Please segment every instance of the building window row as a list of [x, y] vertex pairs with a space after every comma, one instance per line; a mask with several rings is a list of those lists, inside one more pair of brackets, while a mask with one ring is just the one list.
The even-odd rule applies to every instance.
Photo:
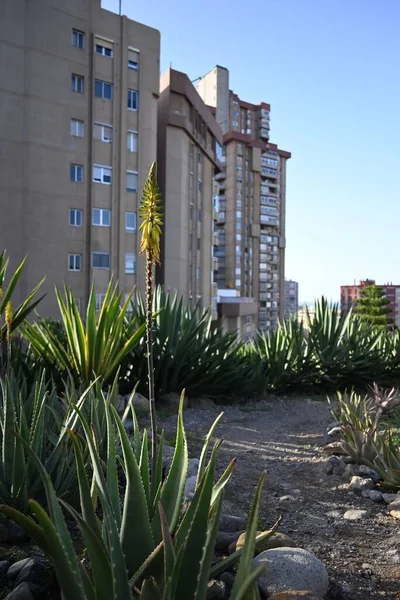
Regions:
[[[93, 182], [107, 185], [111, 185], [112, 181], [112, 168], [107, 166], [99, 165], [93, 165]], [[126, 192], [137, 193], [138, 189], [138, 171], [127, 171], [126, 176]], [[71, 164], [70, 167], [70, 181], [78, 183], [83, 183], [84, 177], [84, 169], [83, 165]]]
[[[96, 54], [110, 58], [113, 58], [113, 46], [112, 42], [108, 42], [104, 40], [99, 39], [95, 41], [94, 50]], [[77, 29], [72, 29], [72, 35], [71, 42], [73, 46], [79, 49], [85, 49], [85, 32]], [[128, 50], [128, 68], [137, 71], [139, 67], [139, 52], [134, 50]]]
[[[94, 208], [92, 211], [92, 226], [111, 227], [111, 210], [107, 209]], [[73, 227], [81, 227], [83, 224], [83, 213], [82, 209], [71, 208], [69, 211], [69, 225]], [[127, 211], [125, 214], [125, 230], [128, 232], [136, 232], [136, 212]]]
[[[109, 82], [97, 79], [94, 80], [94, 93], [95, 97], [112, 101], [113, 99], [113, 84]], [[134, 111], [138, 111], [139, 105], [139, 93], [137, 90], [129, 89], [127, 96], [127, 109]], [[84, 77], [73, 73], [71, 76], [71, 88], [73, 92], [84, 94]]]
[[[111, 261], [109, 252], [95, 251], [92, 254], [92, 268], [101, 269], [110, 269], [110, 265]], [[78, 272], [81, 271], [82, 263], [82, 255], [80, 254], [72, 253], [68, 255], [68, 271]], [[125, 252], [125, 274], [136, 274], [136, 254], [132, 252]]]

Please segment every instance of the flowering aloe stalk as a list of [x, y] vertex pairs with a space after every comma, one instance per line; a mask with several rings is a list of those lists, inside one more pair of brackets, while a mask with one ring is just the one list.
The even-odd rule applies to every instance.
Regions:
[[153, 291], [153, 268], [155, 264], [160, 262], [160, 244], [162, 220], [161, 205], [161, 199], [157, 181], [156, 163], [154, 162], [151, 167], [143, 190], [139, 213], [142, 222], [140, 226], [142, 233], [140, 252], [146, 255], [146, 335], [148, 371], [149, 400], [152, 437], [152, 459], [151, 488], [153, 498], [156, 493], [157, 449], [155, 399], [154, 380], [152, 328], [153, 324], [152, 313]]

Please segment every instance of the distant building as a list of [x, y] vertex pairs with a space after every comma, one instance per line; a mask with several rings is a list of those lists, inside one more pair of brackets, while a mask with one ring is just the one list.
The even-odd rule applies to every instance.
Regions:
[[346, 312], [352, 308], [354, 308], [360, 295], [360, 291], [367, 286], [374, 285], [381, 287], [390, 303], [391, 304], [387, 306], [392, 310], [388, 317], [393, 319], [396, 326], [400, 328], [400, 284], [395, 286], [392, 282], [381, 285], [376, 283], [375, 280], [366, 279], [359, 281], [359, 284], [347, 285], [341, 286], [341, 310]]
[[217, 298], [218, 304], [218, 316], [222, 323], [223, 327], [226, 332], [236, 331], [238, 335], [238, 339], [242, 341], [249, 341], [256, 335], [256, 322], [258, 311], [258, 304], [254, 298], [241, 297], [238, 290], [234, 289], [219, 289]]
[[297, 313], [298, 322], [300, 323], [303, 322], [303, 327], [306, 332], [310, 331], [309, 330], [307, 315], [307, 310], [309, 318], [310, 322], [310, 326], [314, 321], [315, 317], [315, 308], [312, 306], [302, 305], [304, 306], [299, 307]]
[[298, 282], [290, 280], [285, 280], [285, 287], [284, 310], [284, 316], [287, 320], [292, 314], [296, 314], [298, 310]]

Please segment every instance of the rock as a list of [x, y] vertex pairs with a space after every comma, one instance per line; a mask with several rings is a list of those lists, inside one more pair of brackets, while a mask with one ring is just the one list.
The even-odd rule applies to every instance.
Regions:
[[350, 482], [349, 487], [350, 490], [359, 493], [366, 490], [370, 490], [374, 487], [374, 483], [373, 482], [370, 478], [366, 479], [358, 476], [353, 476]]
[[233, 587], [235, 579], [235, 577], [231, 572], [227, 571], [219, 575], [219, 579], [225, 583], [226, 589], [226, 597], [230, 598], [231, 591]]
[[398, 497], [397, 494], [389, 493], [383, 493], [382, 496], [383, 496], [383, 500], [386, 504], [390, 504], [390, 503], [395, 501]]
[[335, 441], [337, 442], [332, 442], [328, 444], [323, 448], [323, 452], [324, 452], [331, 455], [341, 454], [340, 455], [346, 454], [345, 453], [342, 447], [342, 443], [339, 441]]
[[253, 561], [253, 568], [265, 564], [267, 568], [258, 578], [258, 583], [261, 590], [266, 596], [286, 591], [299, 590], [308, 590], [315, 595], [323, 598], [328, 590], [329, 582], [328, 574], [326, 569], [322, 562], [313, 554], [301, 548], [276, 548], [267, 550], [256, 557]]
[[225, 597], [225, 589], [226, 587], [224, 582], [220, 580], [212, 580], [208, 582], [207, 596], [207, 600], [223, 600]]
[[283, 592], [269, 596], [268, 600], [323, 600], [321, 596], [317, 596], [309, 591], [287, 591]]
[[8, 531], [7, 542], [11, 544], [20, 544], [24, 542], [26, 538], [26, 534], [24, 530], [18, 525], [13, 521], [9, 521], [7, 527]]
[[33, 597], [30, 590], [29, 585], [25, 582], [23, 582], [14, 589], [6, 596], [4, 600], [33, 600]]
[[115, 407], [117, 411], [119, 414], [123, 414], [125, 410], [126, 406], [126, 402], [125, 397], [119, 394], [116, 396], [115, 403]]
[[293, 501], [296, 500], [296, 497], [292, 495], [284, 495], [279, 498], [279, 502]]
[[149, 410], [149, 400], [143, 395], [137, 392], [136, 392], [133, 397], [133, 404], [134, 408], [148, 412]]
[[358, 468], [359, 473], [361, 476], [368, 477], [375, 483], [378, 483], [381, 479], [381, 478], [377, 472], [373, 469], [368, 466], [364, 465], [360, 465]]
[[199, 408], [206, 409], [215, 408], [216, 406], [215, 402], [212, 400], [208, 398], [200, 397], [196, 397], [198, 398], [191, 398], [189, 401], [189, 406], [192, 408]]
[[339, 421], [332, 421], [327, 427], [327, 431], [341, 426], [341, 422]]
[[390, 515], [395, 518], [400, 520], [400, 499], [390, 503], [388, 507]]
[[[177, 412], [179, 407], [180, 399], [180, 394], [175, 393], [171, 392], [160, 396], [159, 401], [161, 407], [161, 403], [163, 408]], [[184, 399], [184, 403], [183, 405], [186, 409], [188, 405], [188, 399], [185, 395]]]
[[364, 490], [361, 492], [361, 496], [364, 497], [368, 498], [374, 502], [381, 502], [383, 501], [383, 497], [382, 493], [378, 490]]
[[348, 456], [344, 456], [343, 459], [346, 464], [354, 464], [354, 461], [352, 457]]
[[168, 445], [164, 442], [163, 449], [163, 468], [167, 471], [169, 470], [174, 456], [175, 450], [175, 448]]
[[1, 560], [0, 563], [0, 576], [3, 576], [7, 571], [9, 567], [9, 562], [4, 560]]
[[346, 464], [346, 468], [342, 474], [343, 479], [347, 480], [345, 481], [349, 481], [353, 478], [352, 477], [358, 474], [358, 468], [359, 467], [354, 464]]
[[340, 475], [338, 476], [343, 475], [347, 467], [346, 466], [345, 462], [340, 458], [336, 456], [331, 456], [328, 460], [325, 467], [326, 471], [327, 474]]
[[7, 541], [8, 534], [8, 530], [7, 527], [2, 524], [0, 524], [0, 542], [4, 542]]
[[199, 464], [199, 459], [197, 458], [190, 458], [188, 461], [188, 477], [195, 476], [197, 477], [198, 470]]
[[36, 559], [31, 558], [22, 568], [19, 572], [16, 579], [16, 583], [17, 585], [23, 582], [26, 582], [30, 584], [37, 582], [41, 577], [44, 573], [45, 569], [44, 565]]
[[228, 552], [231, 545], [233, 543], [236, 550], [236, 542], [239, 536], [239, 532], [232, 532], [218, 531], [215, 547], [215, 550], [222, 552]]
[[[270, 549], [282, 547], [290, 548], [291, 547], [297, 547], [297, 544], [289, 536], [285, 534], [280, 532], [276, 532], [272, 537], [256, 542], [256, 547], [255, 554], [258, 554], [267, 550]], [[240, 535], [235, 545], [235, 551], [243, 548], [245, 543], [246, 537], [246, 532]], [[265, 532], [261, 531], [257, 531], [257, 536]]]
[[243, 517], [223, 513], [220, 520], [219, 527], [221, 531], [230, 532], [238, 532], [246, 530], [247, 524], [247, 519]]
[[327, 443], [337, 441], [343, 438], [343, 434], [342, 430], [340, 426], [335, 426], [327, 431], [324, 440]]
[[367, 510], [350, 509], [344, 513], [343, 518], [346, 520], [359, 520], [363, 518], [367, 514]]
[[197, 477], [196, 475], [187, 478], [185, 488], [185, 497], [188, 498], [192, 497], [194, 495], [196, 487]]
[[28, 557], [28, 558], [23, 559], [16, 562], [12, 565], [10, 567], [7, 572], [7, 577], [10, 579], [15, 579], [23, 568], [25, 567], [25, 565], [29, 563], [32, 559]]

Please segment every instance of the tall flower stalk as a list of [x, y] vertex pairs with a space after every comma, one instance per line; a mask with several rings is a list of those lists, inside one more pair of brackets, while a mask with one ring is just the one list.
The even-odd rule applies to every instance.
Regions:
[[160, 244], [162, 220], [161, 199], [157, 181], [156, 163], [154, 162], [151, 167], [143, 190], [139, 213], [142, 222], [140, 226], [142, 233], [140, 252], [144, 254], [146, 259], [146, 284], [145, 288], [146, 302], [146, 336], [148, 371], [149, 402], [152, 438], [151, 487], [153, 498], [156, 494], [157, 450], [157, 433], [155, 403], [154, 371], [153, 362], [153, 324], [152, 311], [154, 282], [153, 277], [155, 264], [160, 262]]

